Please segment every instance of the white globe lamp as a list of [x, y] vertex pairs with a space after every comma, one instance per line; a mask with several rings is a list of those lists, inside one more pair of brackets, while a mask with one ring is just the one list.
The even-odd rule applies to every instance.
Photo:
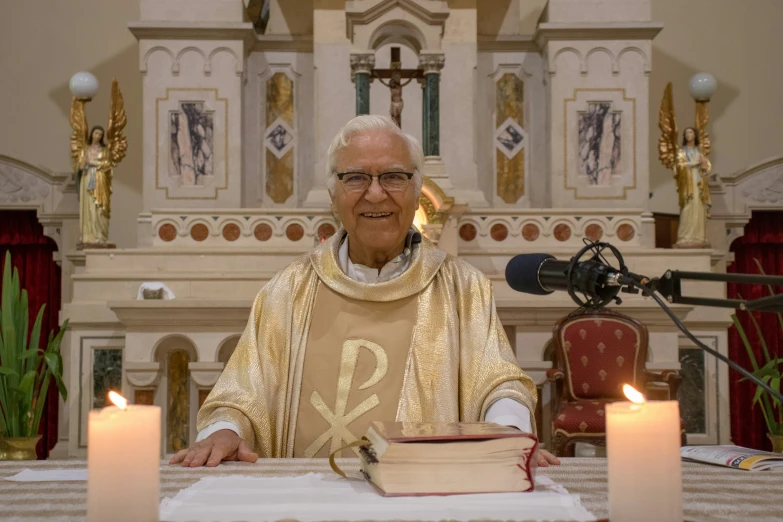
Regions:
[[709, 101], [716, 91], [717, 89], [717, 83], [713, 75], [706, 73], [697, 73], [690, 79], [689, 86], [692, 97], [697, 101]]
[[95, 76], [88, 72], [78, 72], [70, 78], [69, 87], [71, 92], [76, 98], [91, 99], [97, 92], [99, 85]]

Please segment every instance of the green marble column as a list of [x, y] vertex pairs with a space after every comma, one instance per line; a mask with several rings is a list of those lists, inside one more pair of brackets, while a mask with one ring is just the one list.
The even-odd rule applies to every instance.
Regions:
[[426, 154], [428, 139], [428, 119], [427, 104], [426, 102], [427, 98], [426, 83], [425, 79], [420, 81], [422, 93], [422, 147]]
[[440, 113], [439, 106], [439, 97], [440, 72], [445, 62], [445, 55], [437, 53], [421, 53], [419, 57], [419, 67], [424, 76], [423, 93], [423, 121], [422, 126], [423, 147], [425, 156], [440, 156], [440, 150], [439, 143], [440, 139], [439, 124]]
[[424, 115], [423, 131], [424, 151], [425, 156], [440, 156], [439, 141], [439, 92], [440, 72], [431, 72], [425, 74], [425, 82], [423, 111]]
[[355, 88], [356, 92], [356, 116], [370, 114], [370, 73], [357, 72], [354, 77]]

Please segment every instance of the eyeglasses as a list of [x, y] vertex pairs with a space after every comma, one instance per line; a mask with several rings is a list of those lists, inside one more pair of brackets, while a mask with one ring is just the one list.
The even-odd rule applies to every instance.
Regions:
[[375, 176], [360, 172], [347, 172], [336, 174], [347, 193], [357, 193], [366, 191], [372, 183], [373, 178], [377, 178], [382, 188], [388, 192], [401, 192], [405, 190], [409, 184], [414, 174], [405, 172], [388, 172]]

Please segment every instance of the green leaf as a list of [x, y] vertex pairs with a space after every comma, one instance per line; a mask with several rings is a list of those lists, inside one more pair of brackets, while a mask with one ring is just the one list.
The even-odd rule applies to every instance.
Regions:
[[732, 319], [739, 335], [748, 353], [751, 363], [755, 372], [759, 367], [756, 358], [746, 334], [736, 314], [732, 314]]
[[18, 377], [18, 373], [13, 369], [2, 366], [0, 366], [0, 375], [13, 375]]
[[29, 350], [25, 351], [36, 350], [36, 351], [41, 347], [39, 346], [40, 340], [40, 336], [44, 312], [47, 304], [43, 304], [40, 308], [36, 317], [30, 337]]
[[756, 376], [760, 378], [765, 376], [769, 376], [780, 375], [780, 372], [777, 367], [778, 363], [778, 359], [773, 359], [757, 370], [751, 373]]
[[62, 380], [62, 365], [59, 353], [51, 351], [47, 351], [44, 355], [45, 360], [52, 377], [53, 377], [60, 393], [64, 400], [67, 400], [67, 391]]
[[[772, 388], [777, 392], [779, 393], [780, 391], [780, 384], [781, 380], [780, 376], [779, 376], [771, 378], [769, 383]], [[772, 397], [773, 403], [775, 403], [778, 407], [781, 405], [781, 401], [775, 397]]]
[[43, 350], [39, 349], [30, 348], [18, 356], [19, 360], [27, 359], [36, 357], [43, 353]]
[[757, 385], [756, 390], [756, 391], [754, 395], [753, 402], [754, 405], [761, 400], [761, 396], [765, 391], [762, 387], [758, 386]]
[[37, 372], [35, 369], [29, 371], [24, 375], [19, 384], [18, 389], [27, 394], [32, 388]]

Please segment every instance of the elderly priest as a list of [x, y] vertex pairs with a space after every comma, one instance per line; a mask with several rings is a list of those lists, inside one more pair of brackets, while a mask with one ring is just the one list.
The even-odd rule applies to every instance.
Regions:
[[[199, 434], [195, 445], [174, 455], [171, 464], [216, 466], [223, 460], [253, 461], [261, 457], [324, 457], [363, 436], [372, 420], [493, 422], [532, 431], [536, 399], [535, 384], [518, 366], [497, 316], [490, 281], [474, 267], [450, 256], [425, 239], [412, 226], [422, 185], [423, 151], [416, 139], [402, 132], [388, 117], [360, 116], [347, 123], [334, 138], [328, 151], [328, 187], [334, 210], [343, 226], [335, 235], [276, 275], [256, 296], [246, 328], [230, 361], [198, 414]], [[541, 451], [539, 464], [559, 463], [551, 454]]]

